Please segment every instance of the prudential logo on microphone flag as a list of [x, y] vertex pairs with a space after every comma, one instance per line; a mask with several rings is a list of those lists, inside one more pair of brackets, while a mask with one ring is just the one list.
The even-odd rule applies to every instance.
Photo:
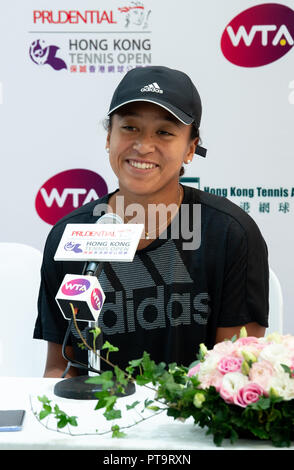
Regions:
[[270, 3], [266, 3], [249, 8], [242, 12], [230, 21], [223, 33], [221, 39], [221, 50], [226, 59], [237, 66], [248, 67], [257, 67], [269, 64], [279, 59], [291, 50], [294, 44], [294, 11], [290, 8], [281, 4]]

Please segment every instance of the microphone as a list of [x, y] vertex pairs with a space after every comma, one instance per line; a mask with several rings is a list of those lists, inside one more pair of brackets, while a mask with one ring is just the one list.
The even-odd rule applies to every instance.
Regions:
[[[85, 263], [82, 276], [67, 274], [55, 298], [64, 317], [70, 321], [68, 329], [64, 340], [62, 349], [63, 357], [68, 361], [68, 365], [63, 375], [63, 378], [71, 365], [75, 367], [80, 367], [88, 370], [89, 375], [69, 378], [59, 382], [55, 385], [54, 390], [55, 395], [66, 398], [83, 399], [95, 399], [97, 391], [101, 391], [101, 385], [87, 382], [91, 373], [99, 374], [100, 362], [99, 357], [90, 350], [88, 353], [88, 366], [76, 361], [71, 360], [66, 354], [65, 347], [73, 320], [73, 316], [70, 307], [70, 299], [73, 306], [78, 308], [77, 321], [87, 321], [89, 326], [85, 329], [88, 342], [91, 334], [91, 330], [96, 324], [105, 299], [105, 296], [98, 280], [98, 276], [103, 268], [103, 262], [90, 261]], [[114, 213], [106, 213], [97, 220], [96, 224], [123, 224], [121, 217]], [[135, 386], [133, 382], [129, 382], [123, 392], [118, 392], [116, 396], [127, 396], [135, 393]], [[101, 333], [95, 341], [96, 350], [102, 349], [103, 334]]]
[[[103, 267], [103, 263], [101, 262], [96, 262], [90, 261], [92, 262], [86, 262], [84, 267], [83, 274], [85, 275], [94, 276], [94, 275], [98, 277]], [[107, 213], [102, 216], [96, 221], [96, 224], [123, 224], [123, 221], [120, 216], [115, 213]]]
[[91, 276], [66, 274], [60, 287], [55, 299], [65, 319], [70, 320], [73, 314], [71, 305], [78, 311], [76, 318], [79, 321], [96, 322], [102, 308], [105, 299], [105, 295], [99, 282], [96, 276]]
[[[103, 262], [95, 261], [91, 261], [85, 263], [82, 275], [78, 275], [66, 274], [55, 298], [64, 317], [69, 320], [72, 318], [71, 304], [78, 309], [77, 320], [89, 322], [96, 322], [102, 308], [105, 298], [105, 296], [101, 286], [98, 280], [98, 276], [103, 268]], [[117, 214], [111, 213], [107, 213], [98, 219], [97, 224], [104, 224], [123, 223], [122, 219]]]

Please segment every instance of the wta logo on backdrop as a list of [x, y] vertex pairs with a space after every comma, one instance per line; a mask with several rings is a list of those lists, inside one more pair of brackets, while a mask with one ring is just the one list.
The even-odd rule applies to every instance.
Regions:
[[221, 39], [221, 49], [227, 60], [236, 65], [244, 67], [257, 67], [269, 64], [279, 59], [287, 53], [294, 46], [294, 11], [290, 8], [281, 4], [267, 3], [252, 7], [242, 12], [232, 19], [223, 32]]
[[60, 219], [79, 207], [86, 204], [92, 200], [96, 200], [108, 193], [108, 188], [104, 179], [98, 174], [90, 170], [84, 169], [72, 169], [61, 172], [55, 175], [46, 181], [38, 191], [35, 201], [36, 210], [41, 219], [52, 226]]

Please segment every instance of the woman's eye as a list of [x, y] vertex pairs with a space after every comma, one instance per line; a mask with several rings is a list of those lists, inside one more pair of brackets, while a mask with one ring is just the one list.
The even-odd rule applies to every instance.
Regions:
[[159, 133], [157, 134], [169, 136], [173, 135], [173, 134], [167, 131], [161, 130], [157, 132]]
[[133, 126], [131, 126], [125, 125], [127, 126], [123, 126], [123, 130], [124, 129], [128, 131], [134, 131], [137, 129]]

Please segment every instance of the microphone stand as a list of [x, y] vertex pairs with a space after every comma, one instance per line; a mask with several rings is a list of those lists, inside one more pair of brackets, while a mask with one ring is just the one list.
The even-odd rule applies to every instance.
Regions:
[[[82, 274], [84, 275], [88, 275], [99, 277], [101, 273], [103, 268], [103, 264], [102, 262], [98, 263], [98, 264], [94, 262], [93, 263], [89, 263], [84, 265], [84, 268]], [[89, 375], [96, 375], [95, 373], [91, 373], [96, 371], [96, 369], [100, 369], [100, 357], [91, 350], [89, 350], [88, 353], [88, 357], [89, 371]], [[89, 322], [88, 325], [88, 330], [89, 332], [91, 327], [91, 329], [95, 328], [96, 324], [95, 322]], [[101, 343], [101, 346], [97, 345], [95, 349], [101, 349], [102, 345]], [[95, 370], [90, 370], [93, 368]], [[98, 375], [100, 372], [99, 370]]]
[[[86, 383], [90, 375], [81, 375], [75, 377], [67, 378], [56, 383], [54, 389], [54, 394], [61, 397], [65, 398], [87, 400], [97, 400], [96, 393], [102, 390], [102, 385], [98, 384]], [[87, 365], [79, 361], [70, 358], [66, 353], [66, 347], [68, 339], [73, 323], [73, 316], [69, 323], [62, 346], [62, 354], [65, 360], [67, 360], [67, 366], [61, 378], [65, 377], [70, 367], [73, 367], [94, 373], [91, 375], [100, 375], [101, 371], [92, 366], [91, 363]], [[115, 393], [119, 397], [131, 395], [135, 392], [135, 384], [129, 381], [123, 392]], [[93, 357], [97, 357], [91, 350]], [[114, 387], [116, 381], [114, 377]], [[87, 328], [89, 333], [90, 327]], [[99, 349], [101, 349], [101, 345]]]

